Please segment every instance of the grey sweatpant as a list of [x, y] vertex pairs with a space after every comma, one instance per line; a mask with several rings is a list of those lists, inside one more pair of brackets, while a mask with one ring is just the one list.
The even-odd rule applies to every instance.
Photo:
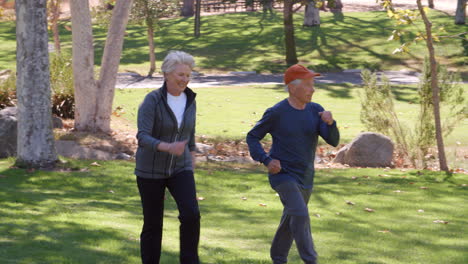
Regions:
[[293, 241], [294, 239], [301, 258], [306, 264], [316, 264], [317, 254], [314, 248], [310, 227], [310, 220], [307, 205], [313, 189], [304, 189], [297, 183], [293, 181], [288, 181], [283, 183], [282, 183], [274, 188], [279, 195], [284, 208], [282, 218], [272, 243], [270, 254], [274, 264], [283, 264], [287, 263], [287, 257]]

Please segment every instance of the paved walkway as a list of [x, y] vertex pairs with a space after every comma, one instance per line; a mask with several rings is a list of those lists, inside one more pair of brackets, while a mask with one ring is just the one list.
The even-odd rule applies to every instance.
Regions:
[[[234, 86], [257, 85], [274, 85], [283, 84], [283, 74], [257, 74], [245, 72], [243, 73], [233, 73], [228, 74], [210, 75], [201, 75], [193, 76], [189, 86], [193, 88], [220, 86]], [[157, 88], [161, 86], [163, 82], [163, 78], [159, 75], [155, 77], [149, 78], [133, 73], [119, 73], [116, 88]], [[317, 83], [338, 83], [362, 84], [359, 70], [349, 70], [344, 72], [334, 73], [324, 73], [321, 77], [316, 79]], [[380, 74], [384, 73], [390, 80], [391, 84], [413, 84], [419, 82], [419, 73], [406, 71], [386, 71], [378, 73]]]

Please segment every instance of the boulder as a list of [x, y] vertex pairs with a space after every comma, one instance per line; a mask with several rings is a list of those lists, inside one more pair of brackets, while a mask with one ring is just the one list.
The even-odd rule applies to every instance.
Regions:
[[0, 111], [0, 158], [4, 158], [16, 155], [17, 135], [17, 120], [16, 115], [17, 111], [16, 107], [8, 107]]
[[393, 167], [392, 162], [394, 147], [394, 145], [390, 138], [382, 134], [369, 132], [365, 132], [360, 134], [350, 143], [338, 151], [334, 160], [335, 163], [347, 164], [354, 167]]
[[114, 160], [114, 154], [105, 151], [93, 149], [81, 146], [76, 141], [59, 140], [55, 142], [56, 149], [58, 154], [62, 156], [71, 158], [76, 159], [81, 159], [88, 160], [86, 159], [99, 160]]
[[213, 146], [201, 143], [196, 143], [196, 151], [198, 154], [202, 154], [207, 155], [209, 154], [209, 150], [210, 152], [213, 148]]

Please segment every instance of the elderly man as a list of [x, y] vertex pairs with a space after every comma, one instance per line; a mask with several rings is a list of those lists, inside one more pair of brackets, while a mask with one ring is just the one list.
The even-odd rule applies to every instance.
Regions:
[[[279, 194], [284, 210], [278, 229], [272, 243], [270, 254], [274, 264], [280, 264], [287, 263], [287, 256], [294, 239], [300, 255], [304, 263], [310, 264], [317, 263], [317, 254], [314, 248], [310, 227], [310, 220], [307, 205], [312, 191], [314, 175], [314, 161], [316, 148], [319, 134], [329, 145], [337, 146], [339, 142], [339, 131], [331, 113], [318, 104], [311, 101], [314, 90], [314, 78], [321, 75], [308, 70], [305, 66], [296, 64], [287, 69], [284, 75], [284, 81], [290, 96], [267, 110], [262, 118], [247, 135], [247, 141], [252, 158], [264, 164], [268, 169], [269, 180], [272, 188]], [[273, 141], [271, 151], [267, 154], [260, 143], [267, 133], [271, 134]]]

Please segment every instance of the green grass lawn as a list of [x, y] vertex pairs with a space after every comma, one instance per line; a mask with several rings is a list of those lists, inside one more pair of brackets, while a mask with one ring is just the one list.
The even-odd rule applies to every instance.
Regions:
[[[198, 88], [194, 89], [197, 94], [197, 136], [203, 135], [225, 139], [243, 139], [251, 128], [262, 116], [265, 110], [288, 96], [281, 85], [271, 85], [269, 86], [253, 86]], [[360, 87], [349, 84], [317, 84], [313, 100], [332, 112], [339, 126], [343, 142], [348, 142], [365, 129], [360, 120], [360, 99], [359, 95]], [[396, 98], [396, 109], [402, 121], [413, 127], [412, 123], [416, 121], [419, 109], [416, 86], [394, 86], [393, 91]], [[121, 106], [125, 110], [123, 116], [136, 126], [137, 110], [144, 97], [152, 89], [120, 89], [116, 91], [114, 107]], [[466, 132], [468, 128], [468, 120], [465, 119], [447, 139], [447, 145], [453, 145], [458, 141], [468, 146]], [[468, 85], [464, 85], [466, 93], [468, 93]]]
[[[156, 57], [159, 65], [168, 51], [173, 49], [184, 50], [194, 55], [200, 70], [204, 72], [221, 71], [238, 71], [281, 72], [285, 69], [284, 54], [284, 43], [282, 14], [277, 13], [273, 16], [265, 16], [260, 12], [241, 13], [207, 16], [202, 18], [201, 38], [193, 37], [193, 18], [179, 18], [164, 20], [155, 35], [156, 47]], [[303, 15], [300, 11], [295, 16], [295, 31], [298, 59], [303, 63], [319, 71], [331, 71], [343, 69], [365, 68], [376, 69], [407, 69], [420, 71], [421, 60], [426, 52], [426, 48], [423, 43], [412, 46], [411, 54], [391, 55], [392, 51], [402, 43], [386, 41], [393, 29], [392, 21], [387, 17], [385, 12], [367, 12], [345, 13], [341, 16], [328, 12], [321, 12], [322, 25], [318, 27], [302, 27]], [[128, 25], [120, 69], [122, 71], [129, 70], [146, 73], [149, 67], [147, 51], [146, 29], [139, 25]], [[462, 46], [462, 39], [446, 39], [436, 45], [436, 49], [444, 64], [448, 64], [453, 69], [468, 72], [467, 48]], [[13, 22], [0, 22], [0, 69], [15, 69], [15, 30]], [[445, 26], [447, 36], [466, 31], [467, 26], [457, 26], [453, 24], [453, 17], [438, 11], [431, 11], [430, 16], [436, 27]], [[107, 30], [96, 26], [94, 30], [96, 54], [96, 62], [99, 66]], [[62, 24], [60, 31], [64, 50], [71, 50], [71, 32], [66, 30]]]
[[[441, 173], [374, 169], [357, 169], [335, 170], [326, 169], [317, 172], [315, 189], [309, 207], [312, 229], [321, 263], [332, 264], [386, 264], [439, 263], [462, 264], [468, 261], [467, 218], [467, 176], [456, 174], [448, 179]], [[142, 222], [141, 207], [133, 170], [134, 162], [100, 162], [101, 167], [90, 166], [91, 161], [72, 161], [73, 172], [27, 171], [10, 167], [13, 160], [0, 160], [0, 263], [139, 263], [139, 234]], [[220, 264], [252, 264], [269, 263], [269, 247], [281, 215], [282, 207], [278, 198], [268, 184], [264, 169], [256, 166], [201, 164], [196, 172], [198, 195], [205, 198], [200, 204], [202, 219], [200, 254], [203, 263]], [[173, 199], [168, 194], [166, 203], [162, 259], [161, 263], [167, 264], [178, 263], [178, 213]], [[301, 263], [294, 247], [290, 255], [290, 263]], [[435, 220], [448, 221], [448, 224], [436, 224]], [[373, 213], [365, 212], [365, 208], [375, 209]], [[355, 205], [348, 205], [345, 201], [352, 201]], [[78, 171], [85, 168], [90, 170]]]

